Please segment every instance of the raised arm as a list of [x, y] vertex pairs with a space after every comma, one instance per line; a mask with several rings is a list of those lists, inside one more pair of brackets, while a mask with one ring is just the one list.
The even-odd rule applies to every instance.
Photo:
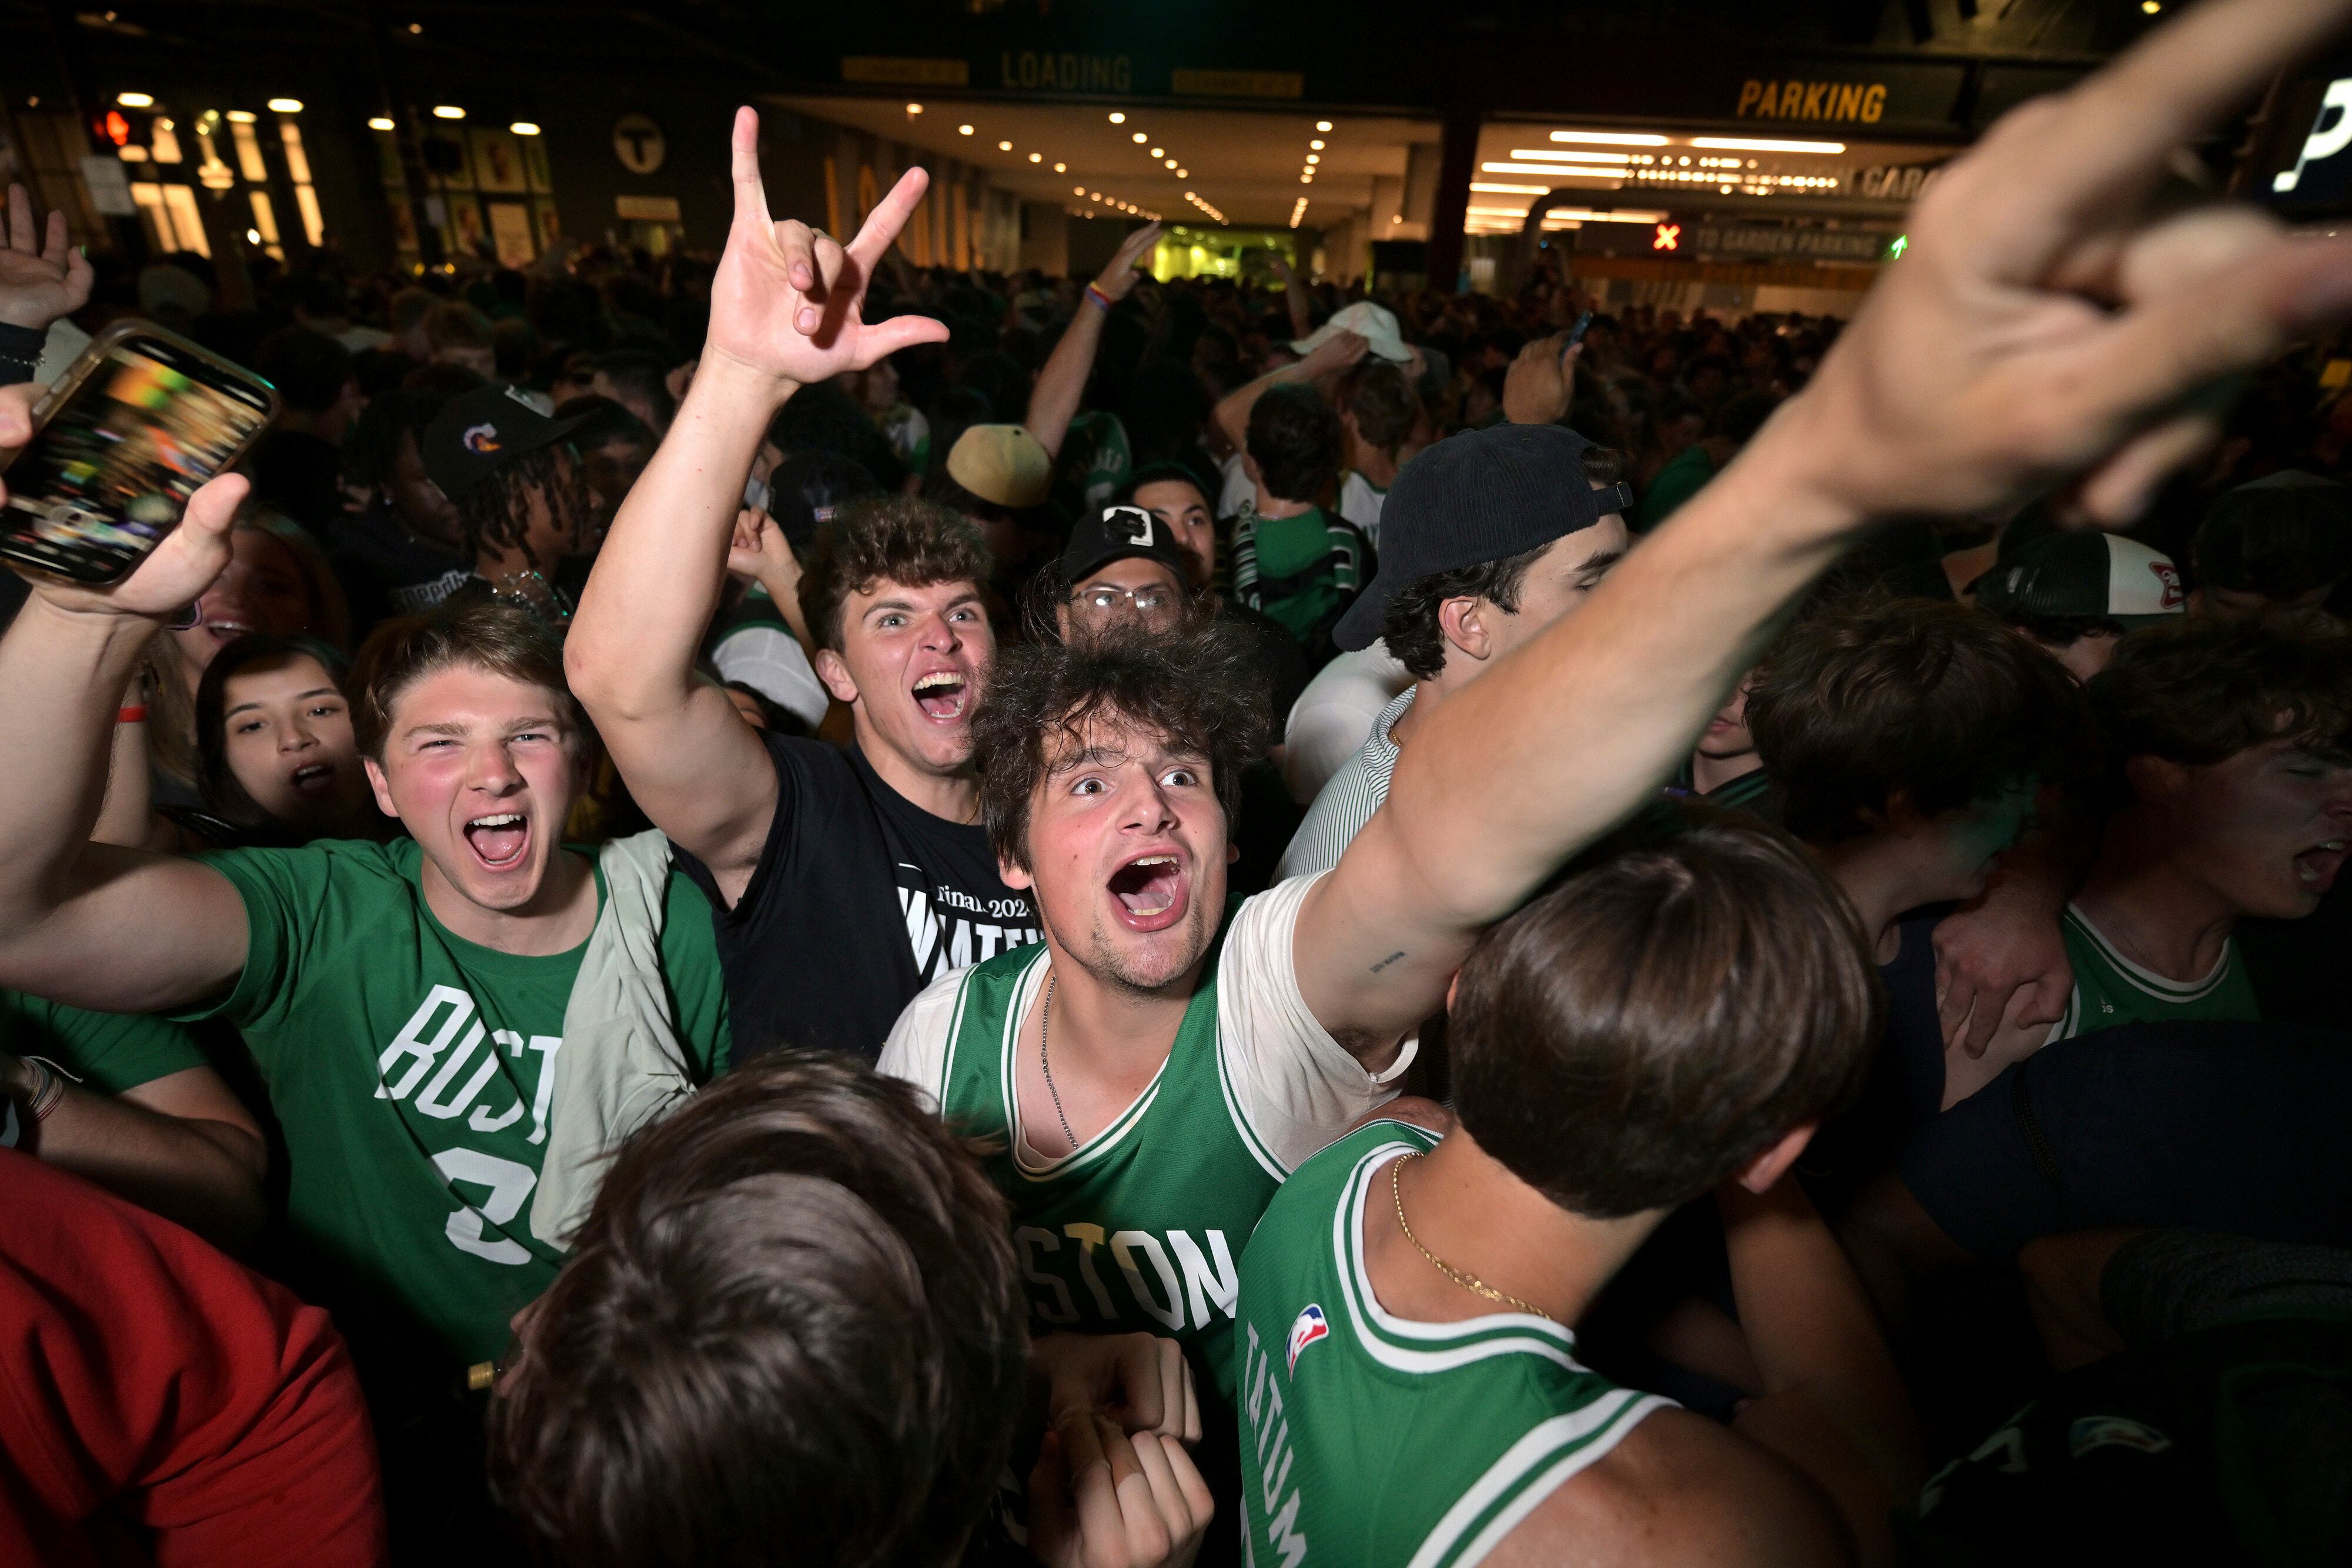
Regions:
[[1155, 220], [1139, 227], [1127, 237], [1080, 300], [1075, 315], [1035, 382], [1026, 411], [1025, 426], [1052, 457], [1058, 459], [1070, 423], [1076, 415], [1099, 347], [1104, 320], [1110, 307], [1129, 296], [1138, 280], [1137, 261], [1158, 241], [1162, 225]]
[[[2112, 526], [2137, 517], [2164, 476], [2216, 437], [2223, 404], [2201, 392], [2352, 311], [2352, 241], [2290, 237], [2273, 219], [2240, 207], [2151, 216], [2143, 211], [2173, 152], [2342, 25], [2348, 0], [2218, 0], [2189, 13], [2074, 90], [2022, 106], [1958, 162], [1916, 211], [1906, 256], [1889, 269], [1807, 390], [1786, 404], [1727, 470], [1628, 558], [1582, 607], [1435, 710], [1402, 755], [1386, 804], [1303, 908], [1296, 939], [1299, 980], [1309, 1007], [1339, 1037], [1381, 1052], [1439, 1005], [1446, 981], [1479, 931], [1517, 906], [1566, 859], [1651, 797], [1804, 587], [1868, 520], [1902, 512], [1968, 514], [2071, 480], [2088, 516]], [[2074, 150], [2060, 168], [2045, 156], [2051, 145]]]
[[1217, 403], [1213, 412], [1213, 423], [1235, 452], [1245, 450], [1249, 416], [1259, 396], [1275, 385], [1294, 382], [1311, 382], [1344, 370], [1360, 361], [1369, 348], [1369, 340], [1356, 332], [1341, 330], [1302, 359], [1278, 368], [1232, 392]]
[[[96, 590], [39, 580], [0, 643], [0, 985], [73, 1005], [115, 1011], [153, 1011], [197, 1001], [227, 988], [244, 966], [247, 933], [242, 902], [225, 876], [198, 862], [89, 842], [105, 789], [118, 702], [146, 640], [180, 607], [195, 601], [229, 561], [228, 530], [247, 487], [243, 477], [223, 476], [196, 491], [181, 526], [124, 582]], [[0, 389], [0, 455], [29, 439], [30, 385]]]
[[745, 479], [768, 422], [799, 386], [868, 366], [896, 350], [947, 337], [942, 323], [908, 315], [869, 326], [861, 318], [867, 278], [927, 188], [924, 171], [908, 170], [847, 247], [799, 222], [771, 219], [759, 170], [757, 114], [740, 109], [731, 141], [736, 215], [714, 283], [706, 351], [670, 432], [618, 512], [586, 587], [566, 643], [566, 671], [635, 798], [656, 824], [709, 865], [727, 896], [738, 896], [756, 862], [775, 808], [776, 779], [758, 735], [741, 722], [723, 692], [696, 679], [696, 656], [721, 594]]
[[1288, 261], [1278, 253], [1275, 253], [1273, 259], [1275, 268], [1284, 286], [1284, 301], [1295, 339], [1305, 339], [1311, 331], [1311, 314], [1307, 292]]

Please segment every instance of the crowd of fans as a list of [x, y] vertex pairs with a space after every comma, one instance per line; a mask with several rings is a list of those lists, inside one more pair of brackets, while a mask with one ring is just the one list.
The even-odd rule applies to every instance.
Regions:
[[[134, 575], [108, 588], [27, 583], [0, 661], [0, 1561], [280, 1563], [1192, 1563], [2329, 1561], [2352, 1536], [2340, 1479], [2352, 1457], [2352, 1004], [2337, 981], [2352, 843], [2352, 250], [2240, 217], [2134, 219], [2178, 136], [2323, 37], [2346, 6], [2235, 0], [2202, 8], [2084, 88], [2022, 110], [1939, 182], [1857, 320], [1607, 306], [1555, 269], [1510, 298], [1149, 277], [1150, 224], [1091, 282], [914, 268], [892, 248], [918, 171], [845, 242], [767, 213], [751, 110], [735, 127], [736, 225], [719, 258], [571, 250], [540, 267], [398, 278], [260, 269], [235, 305], [197, 257], [95, 273], [12, 191], [0, 308], [1, 457], [27, 440], [37, 349], [143, 316], [268, 376], [285, 413]], [[2104, 149], [2058, 172], [2040, 146]]]

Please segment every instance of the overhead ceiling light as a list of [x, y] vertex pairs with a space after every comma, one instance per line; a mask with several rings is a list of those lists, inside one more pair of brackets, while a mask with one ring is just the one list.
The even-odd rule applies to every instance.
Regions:
[[1028, 161], [1034, 163], [1042, 162], [1042, 153], [1033, 152], [1028, 155]]
[[1320, 138], [1310, 140], [1310, 149], [1320, 152], [1325, 146], [1325, 142]]
[[1139, 144], [1147, 142], [1149, 139], [1146, 133], [1139, 131], [1132, 134], [1131, 139], [1134, 142]]
[[1112, 111], [1108, 116], [1108, 122], [1115, 125], [1125, 123], [1126, 117], [1123, 112]]
[[920, 115], [923, 111], [924, 106], [919, 103], [911, 103], [906, 104], [906, 112], [910, 116]]
[[1066, 172], [1066, 165], [1065, 162], [1057, 162], [1053, 165], [1054, 172], [1060, 173]]
[[1319, 163], [1319, 155], [1311, 153], [1307, 156], [1306, 162], [1310, 167]]
[[1801, 152], [1832, 155], [1843, 153], [1847, 148], [1844, 142], [1769, 139], [1716, 138], [1694, 137], [1689, 145], [1702, 148], [1761, 152]]
[[535, 122], [518, 120], [510, 124], [509, 129], [514, 135], [528, 137], [536, 136], [541, 134], [541, 128]]
[[1547, 193], [1550, 187], [1538, 185], [1473, 182], [1468, 188], [1475, 193], [1533, 195]]
[[271, 112], [284, 114], [299, 114], [303, 110], [304, 105], [300, 99], [289, 98], [274, 98], [268, 100], [267, 106]]
[[1082, 195], [1086, 194], [1086, 189], [1082, 185], [1074, 187], [1074, 194]]
[[1008, 140], [1001, 140], [998, 145], [1000, 151], [1009, 152], [1013, 150], [1014, 144]]
[[1556, 131], [1549, 133], [1549, 140], [1556, 142], [1585, 142], [1597, 144], [1654, 147], [1669, 145], [1669, 139], [1662, 134], [1571, 131]]
[[152, 107], [155, 100], [151, 94], [135, 91], [125, 91], [118, 94], [117, 102], [120, 106], [136, 109], [144, 109]]
[[1512, 149], [1509, 156], [1519, 161], [1629, 163], [1633, 156], [1630, 153], [1578, 150]]
[[433, 116], [438, 119], [452, 120], [457, 120], [465, 118], [466, 112], [462, 107], [451, 105], [436, 105], [432, 110]]
[[969, 136], [974, 133], [974, 127], [968, 123], [958, 125], [958, 134]]
[[1189, 178], [1189, 171], [1180, 167], [1176, 171], [1180, 179], [1185, 178]]
[[1489, 173], [1540, 174], [1565, 179], [1621, 179], [1628, 177], [1628, 171], [1612, 166], [1598, 167], [1511, 162], [1490, 162], [1480, 164], [1480, 172]]
[[387, 117], [378, 116], [370, 118], [367, 123], [371, 130], [381, 131], [393, 131], [395, 128], [394, 120]]
[[1178, 169], [1178, 161], [1172, 158], [1163, 160], [1164, 166], [1171, 170]]
[[1164, 156], [1164, 149], [1160, 147], [1151, 147], [1149, 155], [1156, 159]]
[[1315, 126], [1316, 131], [1328, 133], [1333, 130], [1333, 123], [1328, 120], [1318, 120]]
[[233, 123], [251, 124], [256, 122], [257, 118], [252, 111], [241, 110], [234, 110], [227, 111], [226, 118]]

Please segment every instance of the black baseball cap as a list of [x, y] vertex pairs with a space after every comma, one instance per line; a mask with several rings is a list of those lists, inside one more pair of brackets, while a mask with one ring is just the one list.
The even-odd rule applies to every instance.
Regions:
[[822, 524], [831, 521], [843, 505], [860, 497], [879, 494], [882, 486], [864, 465], [845, 455], [822, 449], [801, 452], [780, 464], [769, 477], [770, 514], [798, 557], [805, 558]]
[[504, 462], [568, 438], [575, 429], [596, 415], [593, 411], [555, 420], [539, 412], [518, 389], [486, 386], [452, 397], [426, 426], [417, 445], [425, 473], [452, 502], [459, 503]]
[[1073, 528], [1060, 563], [1066, 583], [1073, 588], [1114, 560], [1139, 558], [1166, 565], [1180, 584], [1186, 581], [1186, 560], [1165, 523], [1146, 509], [1129, 504], [1113, 504], [1081, 518]]
[[2092, 529], [2049, 534], [2022, 548], [2010, 561], [1999, 562], [1973, 584], [1974, 602], [1979, 607], [2005, 618], [2089, 619], [2112, 620], [2128, 628], [2184, 614], [2185, 598], [2178, 568], [2169, 557], [2133, 539]]
[[1634, 505], [1632, 489], [1622, 482], [1595, 490], [1585, 475], [1584, 456], [1597, 444], [1562, 426], [1507, 424], [1460, 433], [1426, 447], [1400, 469], [1382, 506], [1377, 575], [1338, 622], [1333, 637], [1340, 650], [1360, 651], [1380, 637], [1387, 605], [1400, 590], [1431, 575], [1509, 558], [1588, 528]]

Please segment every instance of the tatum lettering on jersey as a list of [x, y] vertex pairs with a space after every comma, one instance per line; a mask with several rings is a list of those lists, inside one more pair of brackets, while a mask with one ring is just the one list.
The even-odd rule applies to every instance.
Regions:
[[1226, 1322], [1234, 1319], [1239, 1281], [1225, 1233], [1219, 1228], [1203, 1231], [1206, 1244], [1181, 1228], [1160, 1235], [1141, 1230], [1108, 1231], [1099, 1224], [1070, 1223], [1056, 1232], [1036, 1226], [1016, 1227], [1014, 1237], [1035, 1318], [1053, 1325], [1068, 1326], [1086, 1317], [1107, 1323], [1133, 1322], [1133, 1313], [1122, 1312], [1113, 1291], [1172, 1333], [1208, 1328], [1221, 1312]]
[[909, 942], [921, 982], [927, 984], [940, 976], [1042, 940], [1042, 933], [1026, 923], [1032, 918], [1026, 897], [1008, 890], [985, 901], [941, 882], [927, 888], [919, 867], [901, 862], [898, 865], [898, 893]]
[[[1279, 1381], [1272, 1376], [1271, 1358], [1263, 1346], [1254, 1324], [1244, 1323], [1244, 1410], [1264, 1465], [1260, 1476], [1244, 1476], [1244, 1486], [1260, 1485], [1265, 1521], [1265, 1542], [1269, 1555], [1260, 1560], [1252, 1550], [1252, 1560], [1295, 1568], [1307, 1557], [1308, 1540], [1296, 1529], [1301, 1502], [1297, 1487], [1288, 1485], [1294, 1457]], [[1308, 1308], [1315, 1315], [1315, 1332], [1303, 1343], [1297, 1324], [1292, 1330], [1291, 1360], [1294, 1369], [1297, 1349], [1328, 1333], [1318, 1308]]]

